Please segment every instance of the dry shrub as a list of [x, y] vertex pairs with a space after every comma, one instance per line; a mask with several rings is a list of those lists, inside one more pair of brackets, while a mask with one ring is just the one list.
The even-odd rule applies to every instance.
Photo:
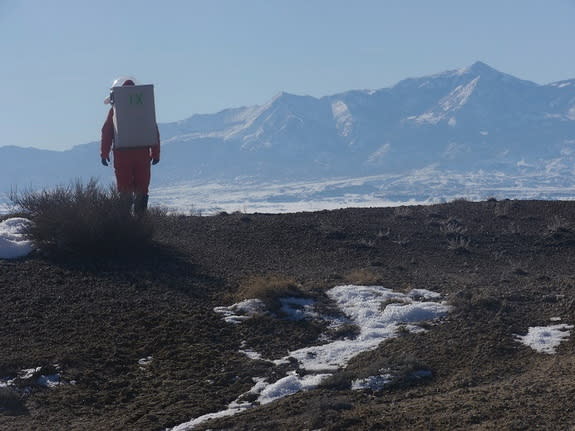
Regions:
[[157, 215], [138, 217], [131, 213], [131, 200], [121, 195], [112, 187], [105, 189], [101, 187], [92, 179], [87, 184], [77, 181], [67, 186], [59, 186], [50, 190], [24, 192], [23, 194], [12, 193], [11, 199], [22, 214], [33, 222], [25, 233], [42, 250], [48, 253], [86, 255], [116, 255], [125, 252], [143, 252], [151, 243], [153, 232], [152, 218]]
[[298, 297], [303, 295], [300, 285], [292, 278], [281, 275], [267, 275], [263, 276], [251, 276], [242, 281], [236, 296], [236, 300], [255, 299], [261, 299], [271, 310], [275, 310], [281, 308], [280, 298], [297, 296]]
[[547, 228], [547, 232], [550, 234], [554, 234], [560, 232], [570, 232], [571, 228], [570, 224], [564, 219], [558, 215], [554, 215], [548, 223]]
[[356, 269], [345, 275], [345, 280], [351, 284], [360, 285], [372, 285], [376, 284], [380, 281], [381, 277], [372, 270], [367, 268], [359, 268], [361, 269]]
[[467, 232], [467, 228], [463, 226], [462, 222], [455, 218], [451, 217], [446, 221], [440, 224], [440, 231], [446, 235], [446, 236], [459, 235], [463, 234]]
[[496, 217], [501, 218], [508, 218], [512, 208], [512, 202], [509, 200], [503, 200], [505, 201], [500, 201], [495, 203], [494, 209], [494, 213]]
[[408, 218], [412, 216], [413, 214], [413, 208], [405, 206], [402, 206], [398, 207], [394, 207], [394, 213], [395, 217], [400, 218]]
[[448, 249], [456, 251], [461, 253], [470, 251], [470, 240], [462, 236], [457, 236], [456, 238], [448, 240]]

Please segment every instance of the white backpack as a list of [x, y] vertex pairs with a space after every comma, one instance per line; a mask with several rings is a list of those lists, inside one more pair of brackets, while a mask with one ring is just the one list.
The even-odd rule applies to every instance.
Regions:
[[116, 87], [112, 88], [110, 97], [113, 108], [114, 140], [114, 149], [120, 149], [144, 147], [149, 147], [159, 145], [155, 112], [154, 95], [154, 90], [153, 85], [132, 85]]

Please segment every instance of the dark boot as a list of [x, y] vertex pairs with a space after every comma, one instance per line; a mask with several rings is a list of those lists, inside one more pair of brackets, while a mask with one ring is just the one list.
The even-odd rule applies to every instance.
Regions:
[[142, 216], [146, 213], [147, 209], [149, 196], [147, 195], [136, 195], [134, 203], [134, 214], [137, 216]]

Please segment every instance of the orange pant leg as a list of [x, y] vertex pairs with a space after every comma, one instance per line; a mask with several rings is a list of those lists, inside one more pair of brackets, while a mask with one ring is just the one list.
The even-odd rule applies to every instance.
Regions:
[[122, 193], [134, 193], [147, 195], [150, 181], [150, 155], [148, 147], [147, 148], [134, 149], [118, 150], [114, 151], [114, 165], [118, 191]]
[[145, 159], [140, 158], [134, 162], [133, 169], [133, 181], [134, 193], [142, 195], [148, 195], [149, 184], [150, 182], [151, 173], [150, 160], [148, 155]]

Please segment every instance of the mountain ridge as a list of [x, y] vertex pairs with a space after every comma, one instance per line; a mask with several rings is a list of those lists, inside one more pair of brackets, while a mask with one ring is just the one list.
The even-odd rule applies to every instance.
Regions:
[[[403, 79], [391, 87], [372, 90], [354, 90], [318, 97], [280, 92], [264, 104], [226, 109], [213, 114], [195, 114], [183, 120], [159, 125], [163, 143], [162, 162], [154, 171], [154, 185], [162, 186], [189, 181], [236, 181], [241, 178], [257, 181], [279, 181], [341, 177], [362, 177], [384, 173], [405, 174], [431, 166], [442, 172], [500, 172], [507, 176], [550, 170], [553, 175], [572, 175], [570, 167], [575, 164], [575, 78], [542, 85], [501, 72], [480, 61], [467, 67], [426, 76]], [[7, 166], [0, 175], [2, 189], [7, 190], [24, 182], [33, 186], [46, 186], [76, 178], [100, 177], [105, 181], [114, 181], [111, 170], [104, 171], [98, 162], [98, 144], [94, 142], [78, 146], [63, 152], [33, 153], [18, 157], [10, 147], [0, 147], [0, 155]], [[34, 162], [24, 172], [22, 156]]]

